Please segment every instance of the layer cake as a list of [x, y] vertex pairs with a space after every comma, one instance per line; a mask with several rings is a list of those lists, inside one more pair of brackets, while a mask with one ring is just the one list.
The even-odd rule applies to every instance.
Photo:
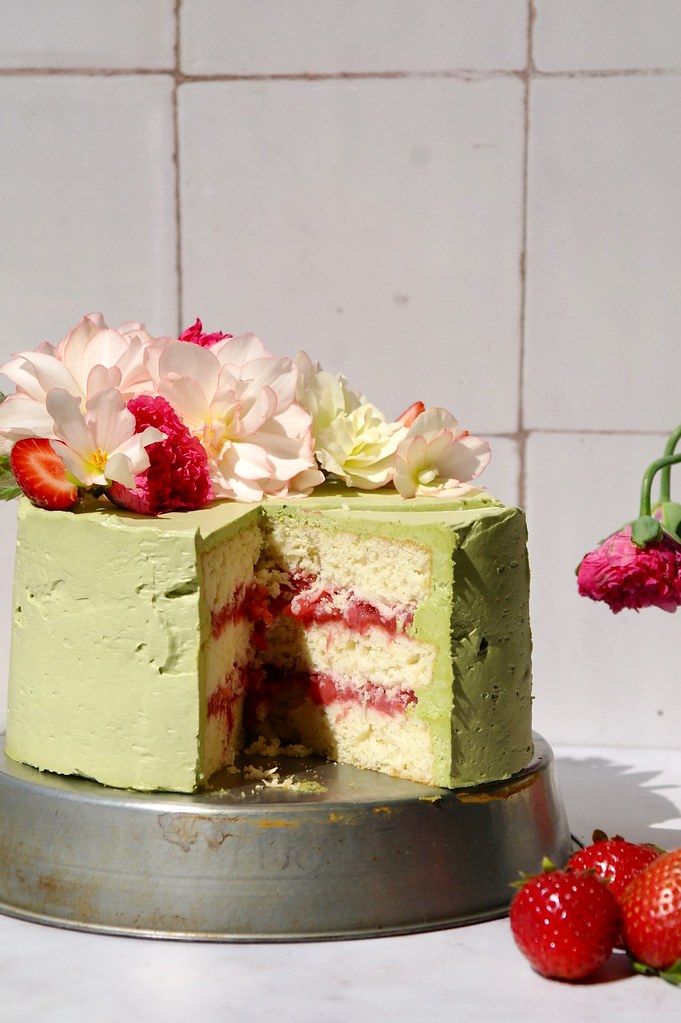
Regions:
[[442, 787], [468, 786], [511, 776], [531, 759], [530, 636], [525, 522], [522, 513], [480, 493], [458, 499], [417, 497], [407, 502], [390, 489], [361, 492], [328, 483], [303, 500], [271, 500], [250, 504], [224, 500], [204, 509], [148, 517], [86, 498], [72, 511], [48, 511], [20, 500], [7, 735], [7, 755], [43, 770], [87, 776], [108, 785], [145, 790], [195, 791], [256, 738], [299, 744], [336, 761]]

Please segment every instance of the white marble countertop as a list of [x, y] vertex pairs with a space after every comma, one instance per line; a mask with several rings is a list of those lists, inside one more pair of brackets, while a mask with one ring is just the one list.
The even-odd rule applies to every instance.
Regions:
[[[358, 941], [258, 946], [188, 944], [81, 934], [0, 917], [0, 1017], [4, 1023], [118, 1023], [122, 1020], [261, 1023], [268, 1017], [305, 1023], [361, 1023], [378, 1020], [413, 1023], [433, 1017], [489, 1023], [520, 1023], [542, 1019], [557, 1023], [598, 1021], [676, 1023], [681, 1017], [681, 990], [659, 980], [629, 975], [622, 952], [589, 984], [571, 985], [547, 981], [534, 973], [516, 950], [506, 920], [428, 934]], [[585, 840], [596, 826], [635, 840], [649, 840], [668, 848], [681, 846], [681, 751], [560, 748], [556, 750], [562, 787], [573, 832]]]

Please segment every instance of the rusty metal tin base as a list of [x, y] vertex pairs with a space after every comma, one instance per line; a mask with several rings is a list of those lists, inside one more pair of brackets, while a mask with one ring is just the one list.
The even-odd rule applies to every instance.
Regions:
[[137, 793], [107, 788], [86, 780], [42, 773], [4, 758], [0, 758], [0, 913], [42, 923], [113, 934], [187, 940], [234, 941], [290, 941], [365, 937], [449, 927], [502, 916], [507, 910], [518, 871], [536, 871], [544, 854], [562, 864], [572, 851], [568, 824], [556, 783], [552, 751], [538, 735], [532, 765], [509, 781], [458, 791], [437, 789], [311, 758], [303, 760], [248, 757], [246, 763], [268, 768], [277, 763], [279, 777], [307, 783], [305, 791], [270, 788], [231, 773], [217, 777], [211, 790], [195, 795]]

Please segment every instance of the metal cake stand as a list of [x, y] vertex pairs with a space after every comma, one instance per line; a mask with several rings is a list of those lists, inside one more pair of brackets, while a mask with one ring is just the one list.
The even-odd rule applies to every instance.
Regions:
[[535, 736], [535, 756], [528, 768], [508, 781], [460, 791], [437, 789], [319, 760], [246, 757], [245, 763], [269, 769], [276, 763], [280, 780], [291, 776], [304, 790], [266, 787], [235, 773], [215, 777], [211, 790], [196, 794], [139, 793], [108, 788], [86, 780], [43, 773], [5, 758], [3, 741], [0, 763], [0, 913], [46, 924], [113, 934], [187, 940], [232, 941], [288, 941], [366, 937], [448, 927], [499, 917], [507, 911], [518, 871], [537, 871], [545, 854], [561, 865], [572, 851], [569, 828], [557, 786], [552, 752], [541, 736]]

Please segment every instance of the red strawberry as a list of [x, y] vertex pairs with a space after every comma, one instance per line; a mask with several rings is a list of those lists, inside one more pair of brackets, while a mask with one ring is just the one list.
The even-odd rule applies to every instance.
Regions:
[[11, 451], [10, 458], [13, 473], [19, 486], [35, 505], [51, 510], [67, 510], [73, 507], [78, 498], [78, 488], [67, 479], [65, 465], [52, 448], [48, 440], [43, 438], [26, 438], [15, 443]]
[[566, 869], [581, 871], [589, 870], [594, 872], [597, 878], [608, 883], [611, 892], [619, 902], [626, 888], [633, 878], [658, 857], [662, 851], [651, 845], [640, 845], [626, 841], [620, 836], [614, 836], [610, 839], [601, 831], [594, 833], [592, 844], [574, 853], [568, 862]]
[[665, 979], [681, 984], [681, 848], [660, 856], [633, 880], [626, 890], [622, 900], [622, 930], [626, 948], [635, 960], [639, 961], [636, 965], [641, 972], [647, 972], [646, 966], [661, 972]]
[[516, 943], [535, 969], [544, 976], [566, 980], [582, 979], [596, 971], [611, 955], [619, 930], [619, 913], [617, 901], [607, 888], [593, 874], [582, 874], [552, 869], [549, 861], [544, 861], [545, 872], [527, 881], [515, 897], [510, 910], [510, 923]]

